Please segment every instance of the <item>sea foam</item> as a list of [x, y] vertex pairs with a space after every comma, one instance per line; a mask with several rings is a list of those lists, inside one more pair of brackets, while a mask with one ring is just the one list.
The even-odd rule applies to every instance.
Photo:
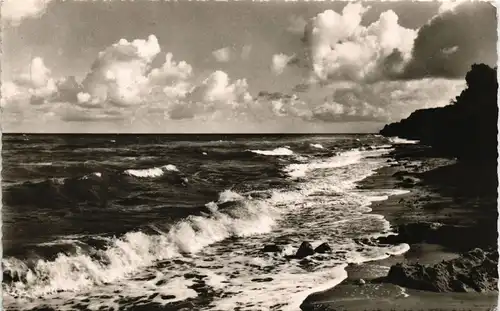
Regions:
[[310, 147], [318, 149], [324, 149], [324, 148], [321, 144], [317, 144], [318, 143], [314, 144], [310, 144]]
[[417, 140], [410, 140], [402, 138], [396, 137], [389, 137], [389, 141], [394, 144], [416, 144], [420, 142]]
[[293, 151], [288, 148], [284, 147], [280, 147], [282, 148], [277, 148], [273, 150], [249, 150], [252, 152], [257, 154], [274, 156], [278, 156], [293, 155], [294, 153]]
[[176, 166], [169, 164], [161, 167], [157, 167], [142, 169], [131, 169], [125, 170], [125, 174], [140, 178], [150, 178], [159, 177], [163, 176], [166, 171], [173, 171], [177, 172], [179, 171]]
[[[23, 262], [15, 258], [5, 258], [2, 262], [7, 273], [19, 275], [22, 281], [14, 282], [5, 287], [7, 294], [14, 296], [39, 297], [62, 291], [73, 291], [89, 289], [93, 286], [114, 282], [136, 272], [141, 268], [149, 266], [159, 260], [181, 256], [186, 253], [194, 253], [211, 244], [233, 236], [244, 237], [271, 231], [280, 212], [265, 201], [253, 200], [246, 200], [229, 215], [218, 211], [214, 202], [207, 203], [207, 207], [213, 212], [208, 216], [190, 216], [172, 226], [168, 232], [158, 232], [159, 234], [146, 234], [140, 231], [130, 232], [119, 238], [110, 239], [108, 248], [101, 250], [96, 250], [97, 257], [83, 252], [73, 255], [61, 254], [53, 261], [38, 260], [33, 267], [29, 267]], [[221, 195], [221, 201], [233, 200], [242, 196], [234, 192], [224, 191]]]

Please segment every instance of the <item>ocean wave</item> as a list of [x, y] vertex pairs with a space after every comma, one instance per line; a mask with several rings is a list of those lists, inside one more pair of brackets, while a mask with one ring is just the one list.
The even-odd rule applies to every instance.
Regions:
[[350, 165], [358, 162], [362, 159], [363, 155], [360, 150], [354, 148], [354, 150], [343, 152], [325, 161], [325, 160], [312, 161], [307, 163], [294, 163], [287, 166], [284, 170], [289, 176], [293, 178], [297, 178], [304, 177], [308, 171], [319, 169], [340, 167]]
[[5, 272], [13, 282], [4, 285], [4, 289], [7, 294], [16, 297], [38, 297], [62, 291], [76, 291], [119, 280], [159, 260], [181, 256], [187, 253], [194, 253], [209, 245], [232, 236], [244, 237], [271, 231], [280, 212], [264, 200], [246, 200], [231, 211], [231, 215], [218, 211], [216, 203], [212, 202], [206, 204], [212, 214], [205, 216], [189, 216], [185, 219], [176, 223], [166, 232], [157, 231], [158, 234], [147, 234], [140, 231], [130, 232], [121, 237], [110, 240], [110, 245], [102, 250], [94, 250], [94, 255], [82, 251], [72, 255], [60, 253], [55, 260], [51, 261], [38, 260], [33, 267], [16, 258], [6, 258], [2, 261]]
[[310, 147], [318, 149], [324, 149], [324, 148], [321, 144], [315, 143], [317, 144], [310, 144]]
[[152, 178], [159, 177], [163, 176], [165, 172], [170, 171], [179, 172], [179, 171], [176, 166], [170, 164], [159, 167], [157, 167], [142, 169], [129, 169], [124, 171], [125, 174], [133, 176], [139, 178]]
[[[42, 206], [51, 208], [55, 208], [59, 207], [63, 208], [72, 207], [76, 203], [85, 202], [91, 205], [107, 206], [109, 201], [115, 199], [122, 197], [127, 193], [126, 190], [145, 179], [163, 177], [161, 182], [176, 186], [181, 186], [185, 187], [189, 182], [188, 178], [184, 175], [173, 165], [164, 165], [166, 166], [143, 169], [131, 169], [123, 171], [97, 171], [81, 176], [59, 177], [27, 181], [11, 184], [4, 189], [4, 201], [7, 205], [16, 206]], [[126, 176], [137, 178], [137, 180], [132, 180]], [[165, 174], [169, 172], [173, 174]]]
[[402, 138], [396, 137], [389, 137], [389, 141], [393, 144], [416, 144], [420, 142], [417, 140], [410, 140]]
[[240, 201], [244, 199], [244, 197], [238, 193], [231, 190], [226, 190], [220, 193], [219, 194], [219, 198], [218, 203], [224, 203], [229, 202]]
[[293, 151], [288, 148], [284, 147], [280, 147], [272, 150], [249, 150], [249, 151], [257, 154], [275, 156], [287, 156], [292, 155], [295, 153]]

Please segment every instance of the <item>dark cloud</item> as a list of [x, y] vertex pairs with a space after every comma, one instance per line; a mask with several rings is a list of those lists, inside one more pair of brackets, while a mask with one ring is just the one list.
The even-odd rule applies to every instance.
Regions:
[[473, 63], [486, 63], [490, 65], [495, 65], [497, 61], [496, 51], [497, 37], [497, 26], [496, 9], [492, 4], [485, 2], [471, 2], [467, 1], [451, 10], [442, 13], [434, 18], [427, 24], [420, 28], [414, 43], [411, 60], [405, 69], [404, 78], [419, 78], [429, 76], [455, 78], [464, 76]]

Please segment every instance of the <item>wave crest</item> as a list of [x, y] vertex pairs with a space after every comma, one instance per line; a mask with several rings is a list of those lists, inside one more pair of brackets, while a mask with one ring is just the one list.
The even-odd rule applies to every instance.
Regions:
[[[217, 204], [213, 202], [207, 203], [207, 208], [211, 211], [211, 215], [197, 216], [192, 215], [174, 224], [166, 233], [155, 229], [156, 234], [149, 234], [139, 231], [127, 233], [120, 238], [109, 239], [109, 246], [101, 250], [96, 250], [90, 247], [91, 253], [80, 251], [73, 255], [60, 253], [55, 260], [51, 261], [38, 260], [31, 268], [25, 263], [16, 258], [6, 258], [2, 261], [4, 268], [4, 274], [10, 275], [11, 282], [3, 284], [6, 293], [12, 296], [38, 297], [60, 291], [72, 291], [81, 290], [96, 285], [112, 282], [123, 278], [143, 267], [149, 266], [160, 260], [181, 256], [187, 253], [194, 253], [209, 245], [233, 236], [249, 236], [271, 231], [280, 212], [268, 202], [263, 200], [245, 200], [228, 213], [221, 212], [217, 208]], [[233, 197], [244, 197], [231, 191]]]
[[249, 150], [249, 151], [257, 154], [275, 156], [280, 156], [293, 155], [294, 153], [293, 151], [288, 148], [284, 147], [279, 147], [281, 148], [276, 148], [273, 150]]
[[165, 172], [170, 171], [179, 172], [179, 171], [176, 166], [170, 164], [159, 167], [157, 167], [142, 169], [129, 169], [124, 171], [125, 174], [133, 176], [139, 178], [152, 178], [159, 177], [163, 176]]

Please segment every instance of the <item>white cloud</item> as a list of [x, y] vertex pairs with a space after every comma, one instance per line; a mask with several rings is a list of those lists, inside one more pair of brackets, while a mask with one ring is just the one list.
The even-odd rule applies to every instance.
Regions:
[[188, 99], [194, 101], [203, 102], [215, 102], [233, 105], [251, 100], [251, 96], [248, 92], [248, 85], [246, 79], [239, 79], [232, 83], [231, 84], [228, 75], [222, 71], [216, 71], [211, 74], [198, 86], [189, 94]]
[[165, 61], [161, 68], [155, 68], [149, 73], [148, 79], [155, 83], [171, 83], [175, 81], [187, 79], [191, 77], [193, 71], [192, 66], [184, 61], [178, 62], [173, 61], [173, 53], [166, 53]]
[[231, 51], [229, 47], [225, 47], [223, 48], [222, 48], [212, 52], [212, 54], [217, 61], [220, 62], [228, 62], [230, 59], [231, 55]]
[[14, 25], [19, 25], [23, 19], [28, 18], [35, 18], [41, 16], [45, 11], [47, 7], [52, 0], [3, 0], [1, 6], [1, 14], [2, 20], [9, 22]]
[[285, 54], [281, 53], [282, 54], [277, 54], [273, 55], [271, 68], [273, 72], [277, 75], [280, 75], [284, 70], [287, 65], [295, 56], [296, 55], [289, 56]]
[[321, 80], [349, 80], [358, 81], [368, 79], [378, 79], [399, 72], [403, 69], [402, 65], [410, 59], [414, 40], [416, 36], [416, 30], [406, 29], [398, 24], [398, 17], [391, 9], [381, 14], [379, 20], [366, 27], [360, 24], [364, 13], [368, 10], [360, 4], [349, 3], [344, 8], [341, 15], [329, 9], [319, 14], [311, 20], [306, 27], [305, 34], [307, 49], [307, 54], [311, 66], [317, 78]]
[[86, 103], [90, 101], [91, 97], [91, 95], [87, 93], [83, 92], [79, 92], [77, 95], [77, 99], [79, 103]]
[[4, 105], [6, 101], [13, 101], [17, 102], [22, 101], [30, 101], [39, 104], [44, 102], [54, 95], [55, 95], [58, 89], [56, 80], [51, 76], [51, 72], [44, 63], [43, 59], [39, 57], [34, 57], [31, 62], [30, 65], [25, 68], [23, 73], [22, 73], [12, 81], [4, 81], [2, 88], [2, 96]]
[[464, 2], [467, 1], [471, 1], [469, 0], [442, 0], [441, 3], [441, 4], [438, 10], [438, 14], [444, 13], [444, 12], [448, 11], [452, 11], [458, 6]]
[[147, 40], [135, 40], [129, 43], [125, 38], [119, 41], [100, 53], [91, 70], [82, 83], [84, 88], [92, 97], [97, 99], [102, 102], [106, 102], [117, 105], [132, 105], [140, 103], [145, 95], [149, 93], [147, 71], [154, 57], [161, 51], [157, 39], [154, 35], [150, 35]]

